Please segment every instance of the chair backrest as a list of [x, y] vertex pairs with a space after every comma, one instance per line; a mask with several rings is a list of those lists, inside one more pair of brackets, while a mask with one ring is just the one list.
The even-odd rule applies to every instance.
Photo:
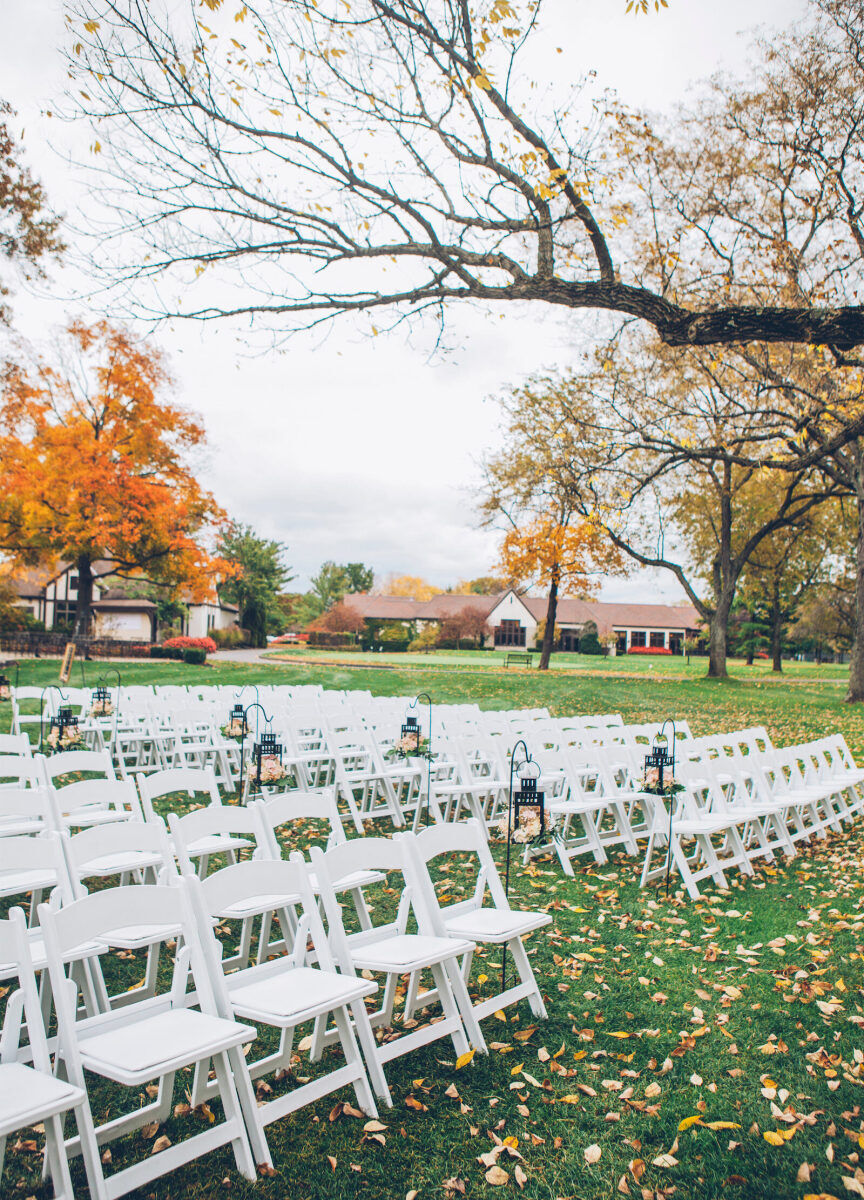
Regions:
[[4, 980], [17, 979], [18, 989], [7, 1001], [0, 1037], [0, 1062], [8, 1063], [18, 1061], [20, 1046], [21, 1016], [26, 1023], [30, 1050], [34, 1067], [47, 1074], [52, 1073], [31, 956], [25, 918], [22, 909], [12, 908], [7, 920], [0, 920], [0, 968]]
[[212, 928], [211, 919], [219, 916], [234, 905], [261, 897], [290, 898], [292, 907], [299, 910], [299, 919], [295, 933], [293, 950], [289, 951], [298, 965], [302, 965], [308, 954], [307, 938], [311, 938], [318, 965], [325, 970], [335, 969], [329, 945], [310, 883], [307, 865], [299, 854], [289, 861], [268, 859], [252, 860], [224, 867], [202, 880], [188, 874], [184, 874], [184, 883], [200, 896], [203, 905], [207, 929]]
[[110, 754], [102, 751], [76, 750], [74, 751], [64, 751], [42, 758], [42, 768], [47, 782], [57, 785], [55, 781], [66, 775], [84, 773], [100, 775], [107, 780], [117, 780], [117, 775]]
[[4, 836], [4, 826], [13, 828], [23, 822], [32, 823], [35, 827], [31, 832], [41, 832], [53, 826], [53, 815], [47, 790], [42, 786], [25, 788], [21, 787], [8, 787], [0, 788], [0, 836]]
[[[477, 857], [477, 871], [473, 894], [446, 906], [451, 912], [481, 907], [487, 887], [495, 907], [510, 910], [509, 901], [497, 869], [483, 826], [475, 817], [463, 822], [433, 825], [414, 835], [405, 835], [405, 840], [411, 852], [423, 867], [428, 887], [427, 896], [437, 906], [441, 907], [428, 867], [432, 860], [443, 854], [471, 854]], [[460, 866], [460, 882], [467, 882]]]
[[0, 789], [7, 787], [27, 787], [34, 788], [44, 786], [44, 775], [42, 769], [41, 762], [36, 758], [15, 754], [1, 754], [0, 759]]
[[[94, 826], [63, 839], [63, 847], [75, 896], [83, 894], [78, 883], [94, 874], [104, 875], [104, 871], [97, 868], [99, 863], [122, 862], [123, 854], [143, 852], [161, 856], [160, 874], [166, 883], [178, 874], [164, 825], [160, 822], [147, 822], [131, 820]], [[134, 868], [119, 866], [116, 873]]]
[[275, 832], [281, 827], [297, 821], [318, 819], [330, 822], [330, 832], [327, 845], [328, 849], [347, 840], [339, 812], [334, 791], [328, 788], [313, 792], [289, 792], [277, 793], [270, 797], [252, 801], [248, 807], [257, 809], [266, 835], [266, 845], [274, 858], [285, 857]]
[[137, 779], [142, 803], [147, 819], [151, 819], [155, 814], [153, 807], [153, 801], [173, 794], [185, 792], [190, 799], [199, 794], [208, 796], [211, 804], [218, 805], [222, 803], [214, 770], [210, 767], [202, 768], [179, 767], [161, 770], [148, 775], [141, 774]]
[[189, 851], [193, 844], [201, 839], [220, 835], [250, 837], [254, 840], [256, 854], [267, 846], [268, 842], [257, 808], [221, 804], [207, 806], [182, 815], [168, 813], [168, 824], [176, 856], [184, 873], [193, 873]]
[[[324, 851], [317, 847], [311, 847], [310, 858], [327, 921], [331, 947], [342, 970], [354, 974], [349, 949], [351, 944], [373, 941], [391, 933], [400, 934], [405, 932], [409, 915], [413, 911], [420, 933], [434, 934], [431, 917], [425, 901], [425, 886], [419, 875], [415, 859], [404, 842], [402, 833], [389, 838], [369, 837], [356, 838]], [[386, 912], [380, 922], [350, 934], [343, 923], [343, 910], [338, 901], [335, 885], [346, 876], [359, 871], [381, 872], [387, 876], [387, 887], [392, 886], [391, 873], [401, 874], [401, 890], [396, 915], [389, 920]], [[380, 907], [376, 904], [369, 909], [374, 918]]]
[[217, 1015], [216, 1001], [187, 890], [179, 886], [143, 884], [101, 889], [79, 898], [57, 909], [45, 904], [39, 905], [39, 919], [44, 932], [46, 954], [55, 1002], [63, 1055], [77, 1052], [75, 1029], [107, 1024], [125, 1023], [130, 1007], [141, 1004], [151, 1008], [155, 1005], [150, 990], [142, 987], [140, 1001], [132, 991], [125, 994], [122, 1012], [99, 1013], [78, 1020], [74, 999], [67, 985], [65, 967], [79, 956], [81, 944], [97, 942], [109, 952], [119, 931], [152, 929], [154, 942], [164, 941], [168, 930], [179, 940], [170, 992], [171, 1005], [183, 1006], [188, 989], [190, 971], [196, 994], [196, 1002], [202, 1011]]
[[27, 734], [23, 733], [18, 734], [4, 733], [0, 735], [0, 755], [4, 756], [9, 755], [21, 755], [29, 758], [32, 754], [32, 747]]
[[0, 839], [0, 894], [7, 896], [23, 895], [36, 887], [32, 876], [38, 872], [44, 881], [38, 885], [40, 890], [59, 888], [64, 899], [70, 898], [69, 880], [61, 835], [52, 832], [41, 836], [19, 836]]
[[134, 783], [130, 780], [108, 779], [92, 779], [79, 781], [60, 788], [50, 787], [49, 793], [59, 827], [61, 821], [78, 816], [85, 817], [89, 811], [110, 810], [125, 814], [128, 819], [142, 819], [142, 812]]

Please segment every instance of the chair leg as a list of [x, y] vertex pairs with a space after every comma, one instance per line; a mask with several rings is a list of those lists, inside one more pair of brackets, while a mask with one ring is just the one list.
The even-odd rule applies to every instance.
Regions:
[[509, 941], [508, 946], [518, 973], [523, 983], [530, 983], [533, 989], [527, 998], [533, 1016], [539, 1019], [547, 1019], [547, 1013], [537, 982], [523, 943], [519, 936]]
[[352, 1001], [351, 1008], [354, 1018], [354, 1027], [366, 1065], [367, 1071], [374, 1093], [388, 1108], [392, 1107], [392, 1097], [377, 1051], [377, 1047], [363, 1000]]
[[[272, 1161], [264, 1133], [257, 1114], [257, 1106], [241, 1049], [236, 1049], [226, 1053], [217, 1054], [213, 1061], [226, 1120], [233, 1121], [237, 1132], [231, 1142], [238, 1171], [245, 1178], [254, 1182], [257, 1178], [255, 1156], [262, 1154], [261, 1165], [272, 1166]], [[250, 1137], [255, 1145], [250, 1146]], [[248, 1109], [248, 1123], [245, 1110]]]
[[377, 1118], [378, 1114], [368, 1077], [352, 1026], [344, 1006], [333, 1011], [333, 1019], [338, 1031], [346, 1063], [358, 1072], [353, 1085], [359, 1107], [370, 1117]]
[[[62, 1122], [59, 1116], [55, 1116], [44, 1122], [46, 1143], [45, 1148], [45, 1164], [52, 1180], [55, 1200], [73, 1200], [73, 1191], [67, 1156], [66, 1157]], [[2, 1175], [2, 1149], [0, 1149], [0, 1175]]]

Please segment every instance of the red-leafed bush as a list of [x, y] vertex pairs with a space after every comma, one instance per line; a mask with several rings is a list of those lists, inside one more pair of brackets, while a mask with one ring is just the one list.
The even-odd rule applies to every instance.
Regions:
[[206, 654], [211, 654], [216, 652], [217, 646], [213, 639], [209, 637], [203, 637], [199, 638], [186, 636], [178, 636], [166, 640], [161, 645], [165, 648], [182, 650], [191, 649], [199, 649], [205, 651]]
[[632, 646], [627, 650], [628, 654], [657, 655], [672, 655], [672, 650], [667, 647]]

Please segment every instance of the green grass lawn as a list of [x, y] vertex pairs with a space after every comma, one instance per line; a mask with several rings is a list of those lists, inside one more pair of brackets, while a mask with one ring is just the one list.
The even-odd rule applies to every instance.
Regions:
[[[526, 1004], [483, 1026], [492, 1052], [457, 1070], [450, 1044], [443, 1041], [387, 1067], [395, 1108], [381, 1112], [384, 1145], [364, 1134], [364, 1120], [339, 1109], [334, 1096], [270, 1127], [268, 1135], [278, 1174], [250, 1186], [233, 1172], [229, 1153], [221, 1151], [136, 1194], [136, 1200], [223, 1200], [322, 1200], [391, 1200], [524, 1194], [536, 1200], [610, 1200], [618, 1196], [790, 1198], [860, 1194], [864, 1148], [864, 836], [858, 830], [802, 850], [792, 863], [767, 865], [726, 893], [709, 889], [699, 903], [655, 889], [639, 891], [634, 861], [620, 856], [601, 869], [584, 861], [571, 881], [550, 861], [514, 872], [513, 902], [549, 911], [554, 922], [529, 942], [550, 1015], [544, 1024], [531, 1019]], [[316, 682], [398, 695], [428, 688], [436, 701], [475, 699], [485, 707], [545, 704], [559, 713], [619, 711], [630, 721], [685, 715], [697, 731], [764, 722], [779, 742], [839, 728], [862, 753], [864, 729], [859, 711], [842, 705], [843, 681], [782, 687], [757, 679], [714, 683], [696, 678], [516, 674], [423, 668], [373, 671], [331, 667], [217, 665], [199, 668], [149, 662], [121, 667], [125, 681]], [[10, 1139], [4, 1197], [41, 1197], [36, 1156]], [[501, 968], [500, 954], [492, 949], [476, 961], [471, 988], [487, 995]], [[22, 669], [21, 683], [55, 681], [58, 664], [42, 662]], [[158, 1134], [180, 1139], [197, 1121], [191, 1113], [173, 1118]], [[115, 1161], [149, 1153], [154, 1140], [133, 1135]], [[446, 877], [447, 894], [457, 898], [469, 884], [455, 867]], [[507, 1181], [487, 1182], [491, 1152], [507, 1140], [496, 1161]], [[133, 981], [143, 973], [140, 957], [118, 963]], [[302, 1058], [296, 1073], [312, 1071]], [[93, 682], [100, 667], [88, 664]]]

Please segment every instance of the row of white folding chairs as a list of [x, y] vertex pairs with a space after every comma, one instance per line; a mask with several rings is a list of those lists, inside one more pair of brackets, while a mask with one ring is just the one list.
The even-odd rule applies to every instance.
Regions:
[[[511, 911], [480, 828], [471, 824], [387, 839], [363, 839], [314, 853], [312, 867], [329, 928], [324, 934], [306, 866], [297, 856], [292, 862], [255, 860], [226, 868], [200, 882], [189, 872], [180, 880], [105, 890], [61, 906], [39, 906], [48, 969], [57, 1006], [57, 1057], [71, 1086], [65, 1097], [77, 1117], [78, 1137], [65, 1140], [66, 1153], [84, 1155], [92, 1197], [118, 1196], [212, 1148], [230, 1141], [240, 1170], [252, 1179], [255, 1164], [270, 1164], [265, 1125], [338, 1088], [352, 1084], [360, 1106], [375, 1113], [373, 1094], [391, 1103], [384, 1067], [391, 1059], [446, 1036], [457, 1054], [486, 1047], [478, 1021], [502, 1006], [526, 998], [538, 1018], [546, 1014], [521, 938], [550, 921], [546, 914]], [[81, 945], [96, 946], [99, 954], [128, 940], [128, 930], [136, 929], [139, 942], [177, 940], [179, 948], [170, 993], [139, 998], [129, 992], [121, 1015], [111, 1009], [81, 1015], [66, 983], [68, 962], [79, 959]], [[105, 1179], [100, 1148], [119, 1135], [166, 1117], [171, 1110], [174, 1073], [194, 1065], [193, 1103], [220, 1094], [227, 1121], [209, 1137], [200, 1135]], [[287, 954], [225, 976], [213, 922], [255, 909], [280, 913]], [[351, 934], [343, 924], [334, 884], [348, 873], [365, 870], [402, 875], [402, 896], [396, 918]], [[313, 1059], [332, 1041], [341, 1041], [346, 1065], [259, 1107], [249, 1080], [291, 1065], [291, 1036], [296, 1026], [314, 1020]], [[509, 946], [520, 981], [500, 995], [472, 1005], [464, 982], [478, 940]], [[425, 863], [440, 854], [466, 851], [476, 855], [481, 865], [474, 897], [448, 908], [439, 904]], [[444, 1018], [377, 1044], [372, 1029], [392, 1022], [396, 979], [408, 973], [411, 1011], [440, 1002]], [[86, 1070], [134, 1090], [133, 1110], [97, 1129], [88, 1106]], [[247, 1020], [281, 1029], [280, 1050], [261, 1059], [245, 1058], [239, 1047], [255, 1038], [255, 1030], [239, 1023]], [[21, 1126], [47, 1116], [23, 1100], [23, 1088], [3, 1116], [14, 1123], [17, 1102]], [[381, 1009], [369, 1015], [362, 1001], [378, 989], [362, 977], [371, 971], [387, 977]], [[63, 1187], [62, 1138], [51, 1124], [51, 1169]], [[138, 1108], [141, 1085], [159, 1078], [159, 1090], [153, 1102]], [[18, 919], [16, 955], [25, 969], [30, 950]], [[435, 991], [419, 993], [415, 980], [423, 970], [431, 970]], [[44, 1052], [33, 1045], [24, 1056], [45, 1076]], [[209, 1062], [216, 1068], [216, 1082], [208, 1083]], [[409, 915], [415, 919], [418, 933], [408, 932]], [[493, 904], [482, 905], [487, 887]]]

